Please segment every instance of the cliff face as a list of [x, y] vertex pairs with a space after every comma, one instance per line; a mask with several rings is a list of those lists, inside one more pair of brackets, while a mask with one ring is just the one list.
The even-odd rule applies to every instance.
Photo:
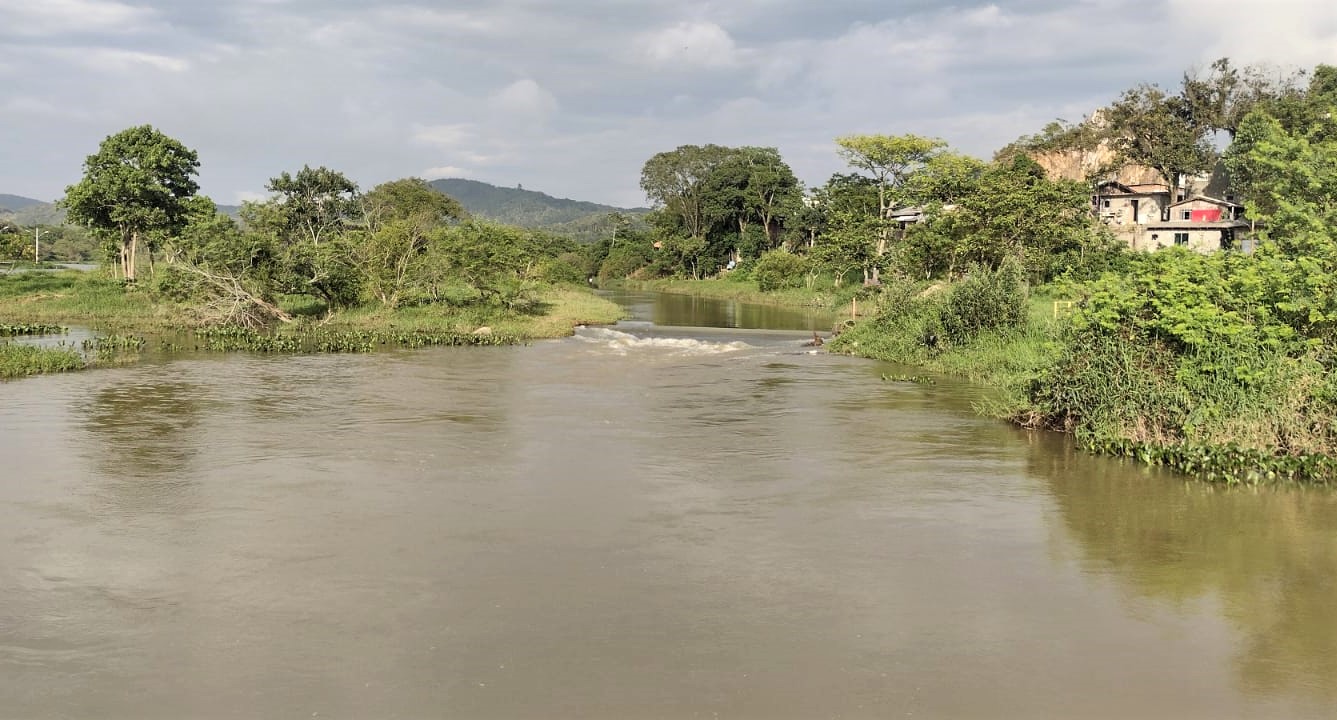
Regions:
[[1125, 184], [1163, 183], [1161, 176], [1153, 169], [1143, 166], [1129, 164], [1120, 166], [1115, 174], [1108, 170], [1118, 165], [1117, 153], [1103, 142], [1094, 149], [1053, 150], [1035, 153], [1032, 157], [1046, 172], [1051, 180], [1063, 179], [1083, 182], [1098, 174], [1104, 179], [1113, 179]]

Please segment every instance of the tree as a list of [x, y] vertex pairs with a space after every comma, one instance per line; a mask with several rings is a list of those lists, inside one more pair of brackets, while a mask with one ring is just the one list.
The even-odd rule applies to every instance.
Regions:
[[704, 192], [705, 184], [714, 170], [732, 154], [732, 149], [717, 145], [683, 145], [672, 151], [661, 152], [650, 158], [643, 167], [640, 186], [654, 206], [661, 209], [677, 223], [690, 237], [701, 238], [705, 236], [709, 221]]
[[283, 283], [285, 292], [312, 293], [324, 300], [329, 310], [354, 304], [358, 296], [361, 275], [354, 258], [353, 245], [347, 231], [366, 226], [356, 184], [341, 173], [324, 167], [314, 168], [305, 166], [295, 174], [285, 172], [269, 181], [265, 187], [277, 196], [264, 203], [243, 204], [243, 218], [249, 229], [271, 235], [286, 279]]
[[1050, 181], [1042, 167], [1026, 156], [1018, 155], [1010, 160], [989, 165], [980, 176], [978, 189], [963, 195], [951, 215], [962, 236], [961, 256], [986, 268], [997, 269], [1010, 257], [1022, 263], [1033, 278], [1044, 282], [1063, 269], [1060, 265], [1096, 241], [1089, 209], [1089, 191], [1082, 183], [1064, 180]]
[[1169, 96], [1156, 86], [1143, 85], [1128, 91], [1106, 111], [1106, 115], [1114, 145], [1124, 160], [1155, 169], [1165, 180], [1173, 199], [1184, 175], [1199, 174], [1209, 169], [1214, 152], [1205, 139], [1209, 127], [1194, 119], [1186, 101], [1182, 97]]
[[1250, 114], [1241, 125], [1239, 136], [1226, 155], [1225, 162], [1245, 195], [1250, 217], [1266, 224], [1266, 236], [1292, 255], [1337, 255], [1334, 239], [1337, 235], [1337, 118], [1330, 113], [1307, 128], [1290, 131], [1277, 119], [1260, 110]]
[[363, 199], [368, 221], [368, 231], [362, 234], [356, 250], [365, 278], [365, 288], [385, 305], [392, 307], [399, 305], [402, 294], [411, 289], [415, 266], [425, 255], [434, 232], [452, 220], [461, 220], [468, 217], [468, 213], [459, 202], [432, 187], [422, 179], [410, 178], [385, 183], [372, 189]]
[[199, 163], [196, 153], [150, 126], [144, 125], [127, 129], [108, 137], [100, 144], [98, 152], [85, 160], [83, 180], [67, 188], [63, 203], [70, 221], [87, 225], [117, 244], [121, 277], [135, 281], [138, 245], [150, 232], [176, 232], [183, 226], [186, 213], [185, 201], [197, 192], [198, 186], [194, 179]]
[[884, 225], [877, 215], [879, 201], [877, 184], [873, 179], [855, 174], [836, 174], [814, 193], [813, 203], [821, 212], [822, 233], [812, 242], [809, 253], [817, 262], [835, 275], [837, 285], [843, 283], [846, 274], [861, 269], [865, 282], [874, 277], [879, 259], [875, 252], [879, 231]]
[[299, 233], [301, 238], [317, 244], [331, 233], [346, 228], [360, 213], [357, 197], [357, 185], [341, 173], [324, 167], [314, 169], [306, 165], [294, 175], [284, 172], [269, 181], [265, 189], [278, 194], [282, 216], [290, 232]]
[[[852, 135], [836, 138], [840, 155], [852, 167], [867, 173], [875, 180], [878, 192], [878, 239], [876, 254], [879, 258], [886, 253], [891, 228], [887, 218], [896, 201], [895, 193], [911, 173], [920, 168], [947, 144], [942, 140], [907, 134], [898, 136], [878, 135]], [[875, 283], [879, 281], [878, 267], [874, 266], [871, 281]]]
[[1190, 71], [1184, 75], [1181, 94], [1188, 115], [1195, 125], [1227, 133], [1232, 141], [1236, 137], [1240, 124], [1253, 108], [1296, 96], [1300, 92], [1299, 81], [1304, 73], [1296, 72], [1274, 71], [1259, 65], [1237, 68], [1226, 58], [1220, 58], [1202, 71]]

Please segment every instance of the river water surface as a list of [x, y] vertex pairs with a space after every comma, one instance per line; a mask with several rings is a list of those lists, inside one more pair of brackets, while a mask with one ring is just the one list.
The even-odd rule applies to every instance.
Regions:
[[947, 380], [933, 387], [880, 381], [885, 365], [803, 349], [805, 329], [830, 327], [830, 318], [724, 304], [622, 296], [637, 320], [528, 346], [318, 356], [207, 355], [0, 384], [0, 718], [1337, 718], [1337, 499], [1328, 491], [1223, 489], [1072, 450], [1062, 437], [1026, 433], [971, 413], [980, 390]]

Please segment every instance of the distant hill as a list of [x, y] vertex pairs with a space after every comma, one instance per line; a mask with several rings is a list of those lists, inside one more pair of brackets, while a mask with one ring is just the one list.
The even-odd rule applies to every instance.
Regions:
[[0, 194], [0, 218], [12, 221], [24, 226], [37, 225], [55, 225], [62, 224], [64, 220], [64, 211], [54, 204], [22, 196], [7, 194]]
[[17, 195], [4, 194], [0, 194], [0, 212], [6, 211], [15, 212], [31, 206], [37, 205], [48, 204], [42, 201]]
[[515, 188], [505, 188], [482, 182], [464, 179], [454, 178], [430, 181], [431, 186], [457, 200], [473, 215], [494, 221], [566, 235], [583, 242], [593, 242], [612, 233], [612, 225], [607, 218], [608, 213], [621, 213], [635, 220], [649, 211], [645, 208], [624, 208], [596, 203], [559, 198], [540, 192]]
[[[615, 212], [624, 214], [636, 225], [649, 210], [645, 208], [624, 208], [596, 203], [558, 198], [539, 192], [514, 188], [506, 188], [467, 179], [442, 179], [429, 182], [431, 186], [457, 200], [473, 215], [494, 221], [552, 232], [570, 237], [580, 242], [594, 242], [611, 234], [613, 226], [607, 215]], [[64, 222], [65, 212], [54, 204], [16, 195], [0, 194], [0, 218], [9, 219], [23, 225], [57, 225]], [[238, 218], [239, 206], [218, 205], [219, 212]]]

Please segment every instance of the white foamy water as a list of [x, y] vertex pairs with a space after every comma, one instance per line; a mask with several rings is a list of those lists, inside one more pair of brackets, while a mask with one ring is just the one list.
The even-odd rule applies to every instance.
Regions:
[[706, 356], [737, 352], [752, 349], [753, 346], [741, 341], [719, 342], [686, 337], [641, 336], [608, 328], [583, 328], [578, 331], [575, 337], [581, 341], [606, 349], [623, 356], [633, 353], [660, 353], [677, 357]]

